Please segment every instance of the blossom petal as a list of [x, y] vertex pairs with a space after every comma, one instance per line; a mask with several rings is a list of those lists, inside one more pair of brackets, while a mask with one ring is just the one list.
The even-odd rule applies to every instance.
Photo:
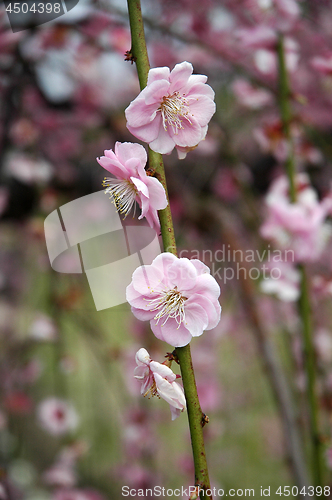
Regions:
[[126, 161], [124, 166], [128, 174], [128, 176], [129, 178], [133, 176], [136, 177], [138, 176], [138, 168], [141, 168], [140, 158], [135, 158], [133, 157]]
[[[215, 327], [219, 323], [220, 319], [221, 311], [221, 307], [218, 300], [215, 299], [211, 300], [205, 296], [201, 295], [192, 295], [185, 303], [185, 316], [187, 322], [187, 307], [191, 308], [193, 304], [194, 305], [198, 305], [204, 310], [207, 315], [208, 322], [204, 329], [209, 330]], [[188, 329], [190, 329], [188, 325], [186, 325]]]
[[198, 259], [190, 259], [190, 261], [195, 267], [198, 275], [205, 274], [210, 274], [210, 270], [208, 266], [206, 266], [203, 262]]
[[181, 259], [176, 260], [173, 265], [169, 268], [168, 272], [168, 276], [172, 284], [174, 284], [180, 291], [184, 291], [192, 289], [196, 285], [197, 274], [196, 269], [188, 259], [184, 258], [179, 258]]
[[149, 199], [151, 207], [157, 210], [161, 210], [167, 207], [168, 203], [164, 187], [159, 180], [153, 177], [147, 177], [147, 183], [150, 195]]
[[154, 373], [153, 375], [156, 383], [157, 391], [160, 396], [161, 397], [171, 405], [176, 407], [180, 409], [179, 404], [177, 403], [173, 388], [171, 383], [164, 378], [158, 373]]
[[170, 80], [171, 84], [170, 91], [171, 93], [180, 89], [186, 85], [190, 76], [192, 75], [193, 71], [193, 67], [191, 63], [185, 61], [179, 64], [176, 64], [170, 74]]
[[196, 294], [204, 295], [213, 300], [218, 298], [220, 294], [220, 288], [216, 280], [209, 274], [203, 273], [197, 277], [196, 283], [194, 289], [191, 291]]
[[170, 367], [155, 361], [151, 361], [150, 368], [153, 373], [158, 373], [162, 378], [166, 378], [169, 382], [174, 382], [176, 378], [176, 376]]
[[190, 103], [190, 112], [195, 118], [198, 122], [200, 126], [205, 126], [210, 120], [216, 110], [216, 106], [214, 102], [210, 98], [203, 96], [199, 96], [196, 100]]
[[184, 322], [185, 326], [189, 331], [191, 335], [195, 337], [202, 335], [203, 331], [208, 327], [209, 321], [208, 315], [205, 309], [199, 304], [195, 302], [190, 302], [188, 298], [185, 304], [185, 318]]
[[146, 266], [142, 266], [136, 269], [133, 274], [132, 278], [132, 282], [134, 289], [138, 291], [141, 295], [145, 295], [150, 296], [155, 293], [159, 290], [162, 283], [163, 275], [159, 269], [156, 266], [148, 265]]
[[113, 151], [112, 149], [108, 150], [104, 150], [104, 155], [108, 158], [118, 161], [117, 157]]
[[127, 179], [129, 176], [125, 166], [116, 160], [111, 159], [105, 156], [101, 156], [103, 157], [97, 158], [97, 162], [104, 168], [116, 177], [122, 179]]
[[144, 363], [142, 364], [147, 365], [150, 363], [151, 359], [149, 354], [147, 350], [143, 348], [140, 348], [137, 352], [135, 356], [136, 363]]
[[[132, 312], [137, 319], [141, 321], [149, 321], [153, 318], [155, 313], [150, 311], [151, 310], [144, 310], [140, 308], [137, 308], [132, 306], [131, 309]], [[147, 306], [146, 306], [147, 308], [149, 307]]]
[[145, 217], [148, 213], [150, 209], [150, 207], [149, 198], [148, 198], [143, 194], [140, 195], [141, 214], [138, 218], [140, 220]]
[[178, 129], [175, 134], [171, 126], [169, 129], [169, 133], [176, 145], [183, 147], [191, 147], [195, 146], [200, 142], [201, 138], [201, 127], [195, 117], [190, 114], [190, 121], [183, 116], [182, 123], [182, 127], [184, 128]]
[[131, 282], [126, 289], [126, 299], [128, 303], [132, 306], [132, 311], [134, 315], [138, 318], [139, 312], [136, 313], [136, 309], [145, 312], [150, 311], [150, 315], [149, 317], [142, 317], [142, 321], [143, 320], [151, 319], [156, 314], [153, 312], [151, 312], [149, 306], [149, 300], [154, 300], [152, 299], [158, 298], [159, 294], [152, 294], [148, 296], [143, 295], [134, 288]]
[[119, 161], [125, 165], [128, 160], [135, 158], [140, 160], [140, 164], [144, 167], [147, 162], [147, 154], [145, 148], [141, 145], [136, 143], [126, 142], [124, 143], [116, 142], [115, 147], [115, 152], [117, 156]]
[[178, 259], [177, 257], [168, 251], [163, 253], [162, 253], [155, 258], [152, 263], [153, 266], [159, 269], [159, 270], [164, 276], [165, 281], [165, 285], [170, 285], [170, 281], [168, 278], [168, 271], [171, 265], [177, 261]]
[[[215, 94], [214, 90], [209, 85], [201, 83], [195, 83], [193, 86], [189, 81], [187, 86], [183, 89], [182, 88], [183, 93], [186, 93], [186, 97], [191, 101], [191, 99], [195, 99], [199, 98], [203, 96], [210, 98], [212, 100], [214, 100]], [[192, 76], [196, 76], [198, 75], [194, 75]]]
[[134, 136], [143, 141], [149, 143], [151, 148], [151, 142], [155, 140], [158, 136], [160, 128], [163, 129], [162, 125], [162, 121], [161, 114], [157, 113], [155, 117], [152, 121], [141, 126], [133, 126], [127, 121], [127, 128]]
[[205, 84], [208, 78], [204, 75], [200, 75], [194, 74], [190, 76], [188, 80], [188, 84], [192, 86], [199, 83]]
[[151, 122], [155, 118], [158, 104], [151, 104], [147, 105], [144, 98], [139, 96], [133, 101], [132, 101], [125, 111], [125, 115], [128, 123], [131, 127], [139, 127], [147, 124]]
[[144, 96], [146, 105], [158, 104], [158, 108], [163, 99], [168, 93], [170, 86], [169, 81], [165, 80], [159, 80], [155, 81], [146, 87], [146, 91]]
[[[164, 128], [161, 122], [160, 123], [159, 129], [157, 137], [154, 140], [149, 143], [149, 145], [152, 150], [161, 154], [168, 154], [173, 150], [175, 145], [175, 141], [170, 135]], [[160, 118], [161, 120], [161, 116], [160, 114]]]
[[148, 75], [147, 86], [153, 83], [154, 81], [159, 80], [169, 80], [170, 71], [169, 67], [160, 67], [158, 68], [154, 68], [150, 69]]
[[172, 406], [181, 410], [185, 407], [183, 403], [184, 397], [179, 400], [179, 393], [174, 389], [173, 384], [169, 382], [157, 373], [155, 373], [154, 376], [157, 388], [158, 394], [166, 401]]
[[135, 186], [137, 190], [141, 193], [147, 198], [149, 198], [149, 191], [147, 185], [141, 180], [136, 177], [130, 177], [130, 179]]
[[171, 405], [170, 404], [171, 415], [172, 421], [179, 417], [181, 413], [181, 410], [177, 408], [175, 408]]
[[185, 159], [187, 155], [191, 148], [181, 148], [180, 146], [176, 146], [177, 153], [178, 155], [178, 159]]
[[160, 320], [157, 325], [154, 319], [150, 321], [150, 325], [153, 332], [156, 337], [166, 342], [174, 347], [181, 347], [187, 345], [191, 340], [192, 336], [188, 329], [182, 324], [179, 326], [175, 320], [170, 318], [163, 324]]
[[156, 231], [156, 233], [159, 233], [160, 231], [160, 222], [156, 210], [150, 208], [149, 212], [145, 216], [148, 223], [150, 227]]

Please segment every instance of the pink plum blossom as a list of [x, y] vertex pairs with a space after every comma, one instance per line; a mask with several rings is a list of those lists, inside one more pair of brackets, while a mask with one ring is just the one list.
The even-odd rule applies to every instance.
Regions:
[[78, 476], [76, 470], [76, 465], [79, 458], [86, 453], [87, 449], [86, 443], [81, 441], [76, 441], [68, 446], [64, 447], [57, 456], [54, 464], [45, 471], [42, 476], [44, 483], [50, 486], [65, 490], [74, 488], [78, 480]]
[[149, 225], [157, 231], [160, 227], [157, 211], [165, 208], [168, 204], [165, 191], [162, 185], [156, 178], [147, 175], [144, 168], [147, 162], [147, 155], [144, 147], [139, 144], [133, 143], [124, 143], [116, 142], [115, 147], [115, 152], [108, 150], [103, 151], [105, 155], [97, 159], [98, 163], [115, 177], [111, 178], [105, 178], [103, 185], [107, 188], [104, 193], [108, 193], [120, 213], [127, 216], [136, 202], [138, 203], [141, 209], [141, 214], [138, 219], [146, 218]]
[[286, 177], [282, 176], [275, 180], [266, 199], [267, 209], [267, 218], [261, 228], [261, 235], [265, 238], [271, 240], [277, 244], [280, 249], [292, 251], [294, 260], [298, 262], [311, 262], [317, 260], [324, 249], [328, 239], [331, 234], [331, 227], [325, 220], [331, 209], [331, 200], [329, 196], [320, 202], [316, 193], [310, 185], [308, 177], [304, 174], [298, 174], [296, 177], [296, 184], [297, 198], [295, 203], [290, 203], [289, 196], [288, 181]]
[[324, 75], [332, 75], [332, 54], [330, 54], [325, 57], [319, 56], [312, 58], [311, 63], [312, 68], [320, 73]]
[[[262, 73], [268, 76], [276, 76], [278, 68], [277, 54], [275, 50], [260, 48], [254, 52], [254, 62], [257, 69]], [[284, 41], [285, 53], [285, 64], [288, 72], [294, 72], [298, 67], [299, 62], [300, 58], [299, 47], [298, 43], [294, 40], [292, 38], [286, 37]]]
[[36, 184], [43, 185], [50, 181], [53, 174], [53, 168], [51, 164], [43, 159], [16, 152], [13, 151], [7, 154], [4, 164], [4, 169], [7, 175], [27, 184]]
[[43, 473], [43, 480], [47, 485], [62, 488], [73, 488], [77, 482], [76, 464], [77, 460], [84, 452], [84, 444], [77, 442], [72, 445], [66, 447], [61, 450], [54, 464]]
[[264, 268], [269, 268], [270, 274], [269, 276], [264, 278], [260, 283], [260, 288], [263, 293], [270, 294], [274, 294], [281, 300], [285, 302], [292, 302], [298, 300], [300, 293], [300, 273], [292, 262], [280, 261], [274, 258], [271, 262], [264, 263]]
[[171, 72], [168, 67], [153, 68], [149, 71], [147, 85], [125, 111], [128, 130], [137, 138], [148, 143], [153, 151], [163, 154], [169, 154], [176, 147], [180, 159], [184, 158], [188, 152], [197, 146], [206, 136], [208, 124], [216, 109], [214, 101], [214, 92], [210, 86], [206, 84], [207, 77], [203, 75], [193, 75], [193, 66], [186, 61], [176, 65]]
[[57, 463], [51, 467], [44, 473], [43, 478], [44, 481], [47, 485], [67, 488], [72, 487], [76, 484], [77, 480], [76, 473], [72, 468], [67, 466], [67, 464]]
[[213, 329], [218, 323], [220, 319], [221, 308], [218, 300], [220, 289], [216, 281], [210, 274], [209, 268], [197, 259], [178, 258], [171, 253], [165, 252], [156, 257], [151, 265], [138, 267], [133, 274], [132, 281], [126, 291], [127, 300], [132, 307], [133, 314], [140, 320], [150, 320], [150, 326], [156, 337], [175, 347], [187, 345], [193, 336], [196, 337], [202, 335], [203, 331]]
[[236, 40], [240, 43], [240, 45], [250, 49], [272, 49], [276, 46], [277, 38], [276, 32], [271, 27], [263, 25], [259, 25], [252, 28], [241, 28], [236, 30], [235, 33]]
[[29, 328], [28, 333], [29, 333], [29, 337], [35, 340], [46, 341], [52, 341], [56, 340], [57, 336], [57, 331], [56, 326], [53, 320], [48, 316], [42, 313], [36, 313], [35, 317]]
[[183, 388], [175, 381], [177, 377], [169, 367], [164, 364], [154, 361], [150, 357], [148, 352], [143, 347], [137, 351], [135, 358], [137, 365], [134, 372], [134, 377], [141, 381], [141, 395], [157, 396], [162, 398], [169, 403], [173, 420], [179, 416], [181, 411], [186, 410], [186, 402], [183, 390]]
[[40, 403], [37, 409], [37, 416], [41, 426], [52, 435], [57, 436], [63, 435], [76, 429], [78, 425], [79, 419], [74, 407], [68, 402], [54, 397], [49, 397]]
[[238, 79], [233, 82], [232, 88], [237, 98], [242, 105], [251, 109], [259, 109], [265, 106], [273, 103], [273, 98], [272, 93], [264, 89], [258, 88], [253, 87], [249, 82], [243, 79]]

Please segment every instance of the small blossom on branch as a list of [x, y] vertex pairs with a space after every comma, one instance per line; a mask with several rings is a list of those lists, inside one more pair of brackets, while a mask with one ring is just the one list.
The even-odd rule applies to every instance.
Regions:
[[256, 110], [273, 103], [273, 97], [272, 93], [264, 89], [258, 88], [253, 87], [248, 81], [239, 78], [233, 82], [232, 89], [238, 100], [241, 105], [248, 108]]
[[188, 344], [193, 336], [201, 336], [203, 331], [213, 329], [218, 323], [220, 319], [221, 309], [218, 299], [220, 292], [219, 286], [214, 278], [210, 274], [209, 268], [197, 259], [178, 258], [171, 253], [165, 252], [156, 257], [151, 265], [138, 267], [133, 274], [132, 281], [126, 291], [127, 300], [132, 307], [133, 314], [140, 320], [150, 320], [150, 326], [156, 337], [175, 347], [180, 347]]
[[297, 174], [295, 181], [297, 197], [295, 203], [290, 202], [289, 197], [288, 180], [284, 175], [274, 181], [266, 198], [267, 212], [267, 217], [260, 230], [262, 237], [274, 242], [282, 250], [292, 250], [295, 262], [314, 262], [319, 258], [332, 234], [331, 225], [325, 220], [331, 212], [332, 199], [330, 193], [321, 202], [311, 185], [306, 174]]
[[171, 72], [168, 67], [154, 68], [149, 71], [147, 85], [125, 111], [128, 130], [137, 138], [148, 143], [153, 151], [163, 154], [169, 154], [176, 146], [180, 160], [186, 157], [187, 152], [195, 148], [206, 136], [208, 124], [216, 109], [214, 101], [214, 92], [210, 86], [206, 84], [207, 77], [203, 75], [193, 75], [193, 66], [187, 62], [178, 63]]
[[105, 193], [109, 194], [119, 213], [128, 216], [137, 201], [141, 209], [141, 215], [137, 218], [141, 219], [145, 217], [149, 225], [158, 232], [160, 227], [157, 211], [166, 208], [167, 204], [167, 200], [165, 191], [161, 183], [154, 177], [148, 176], [144, 168], [147, 162], [147, 155], [144, 147], [139, 144], [133, 143], [124, 143], [116, 142], [115, 147], [115, 152], [108, 150], [104, 151], [104, 156], [97, 158], [98, 163], [104, 168], [114, 175], [114, 177], [104, 179], [103, 184], [106, 188]]
[[134, 377], [141, 381], [141, 394], [148, 397], [155, 396], [160, 397], [169, 403], [173, 420], [179, 416], [181, 411], [186, 410], [186, 402], [183, 389], [176, 381], [177, 375], [167, 366], [151, 359], [148, 352], [143, 347], [137, 351], [135, 358], [137, 365], [134, 372]]

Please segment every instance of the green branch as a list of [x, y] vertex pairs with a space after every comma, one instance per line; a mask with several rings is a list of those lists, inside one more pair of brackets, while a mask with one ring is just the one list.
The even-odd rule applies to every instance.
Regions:
[[[210, 488], [202, 428], [203, 424], [202, 419], [203, 416], [198, 397], [190, 349], [190, 345], [187, 346], [176, 348], [176, 353], [179, 360], [183, 384], [187, 405], [188, 418], [191, 438], [195, 470], [195, 485], [200, 487], [204, 491], [201, 494], [201, 499], [212, 498], [204, 492]], [[141, 90], [146, 87], [148, 74], [150, 68], [146, 45], [142, 15], [141, 11], [140, 0], [127, 0], [129, 15], [132, 41], [131, 54], [132, 59], [136, 62], [137, 71]], [[170, 206], [169, 203], [166, 208], [158, 212], [161, 226], [161, 231], [164, 249], [172, 254], [177, 255], [176, 244]], [[155, 170], [159, 179], [164, 187], [168, 198], [165, 173], [162, 155], [154, 152], [149, 147], [149, 167]]]
[[[307, 383], [307, 390], [309, 413], [309, 418], [311, 445], [311, 460], [313, 479], [315, 486], [322, 486], [322, 470], [318, 422], [318, 404], [315, 392], [315, 360], [313, 342], [313, 329], [312, 325], [308, 279], [304, 265], [300, 264], [298, 268], [301, 276], [300, 297], [298, 304], [298, 308], [302, 324], [303, 351], [304, 361]], [[279, 73], [279, 104], [280, 112], [284, 133], [288, 144], [289, 152], [286, 162], [286, 170], [289, 182], [289, 194], [291, 202], [295, 203], [297, 197], [295, 179], [295, 171], [294, 150], [290, 127], [292, 114], [290, 104], [290, 94], [287, 70], [285, 62], [285, 54], [283, 37], [280, 34], [277, 46]]]

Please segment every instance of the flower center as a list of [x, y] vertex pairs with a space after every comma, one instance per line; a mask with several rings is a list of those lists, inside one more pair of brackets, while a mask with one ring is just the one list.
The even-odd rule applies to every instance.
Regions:
[[65, 418], [65, 414], [63, 410], [61, 409], [56, 409], [55, 414], [55, 419], [59, 421], [63, 421]]
[[150, 311], [159, 311], [154, 318], [157, 325], [160, 319], [165, 318], [165, 320], [162, 325], [163, 326], [169, 318], [175, 319], [178, 324], [178, 329], [183, 321], [185, 321], [185, 316], [184, 303], [187, 299], [177, 290], [177, 286], [174, 289], [161, 292], [161, 296], [155, 299], [149, 300]]
[[148, 394], [148, 399], [150, 399], [152, 395], [152, 397], [157, 396], [160, 400], [160, 397], [157, 391], [157, 387], [155, 382], [154, 380], [152, 384], [149, 388], [144, 395], [145, 398]]
[[174, 134], [177, 134], [179, 129], [184, 129], [181, 118], [185, 118], [191, 123], [189, 117], [188, 119], [189, 111], [188, 100], [184, 96], [180, 96], [179, 92], [175, 92], [174, 94], [170, 96], [164, 97], [159, 109], [161, 112], [163, 122], [163, 126], [166, 132], [168, 123], [172, 127]]
[[103, 182], [103, 186], [106, 187], [105, 193], [110, 194], [110, 198], [112, 202], [116, 207], [118, 212], [125, 215], [126, 218], [136, 201], [136, 197], [138, 194], [137, 190], [134, 184], [129, 180], [121, 180], [114, 178], [105, 178]]

